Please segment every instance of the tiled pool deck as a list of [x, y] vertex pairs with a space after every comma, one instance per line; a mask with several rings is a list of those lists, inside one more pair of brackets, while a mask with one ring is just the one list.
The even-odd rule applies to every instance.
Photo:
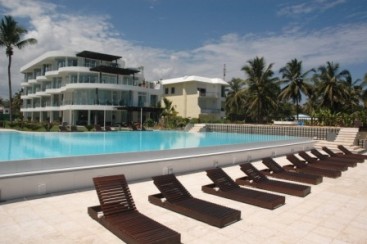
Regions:
[[[199, 172], [181, 175], [177, 177], [193, 196], [241, 210], [242, 214], [242, 220], [222, 229], [217, 228], [148, 203], [148, 195], [159, 192], [151, 180], [138, 182], [128, 182], [137, 207], [142, 213], [181, 233], [182, 243], [335, 243], [367, 243], [367, 162], [361, 164], [342, 173], [342, 177], [336, 179], [324, 178], [323, 183], [312, 187], [311, 194], [303, 198], [286, 196], [286, 205], [274, 210], [268, 210], [210, 195], [201, 191], [201, 186], [211, 182], [204, 172]], [[0, 243], [121, 243], [121, 240], [88, 216], [87, 207], [99, 204], [94, 188], [90, 190], [50, 196], [41, 198], [20, 200], [0, 203]], [[243, 176], [242, 172], [237, 165], [223, 169], [234, 179]], [[280, 157], [275, 160], [282, 165], [287, 163], [285, 157]], [[262, 168], [262, 164], [258, 161], [253, 164], [258, 168]]]

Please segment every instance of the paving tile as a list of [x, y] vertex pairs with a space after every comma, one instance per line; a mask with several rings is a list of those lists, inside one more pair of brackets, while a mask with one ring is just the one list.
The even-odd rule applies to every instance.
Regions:
[[[204, 172], [198, 172], [180, 175], [177, 177], [191, 194], [198, 198], [237, 209], [241, 211], [243, 217], [240, 221], [221, 229], [162, 208], [149, 203], [148, 196], [159, 192], [151, 180], [135, 182], [128, 182], [137, 207], [140, 212], [181, 233], [183, 243], [242, 243], [333, 243], [337, 244], [346, 243], [366, 243], [367, 237], [367, 162], [343, 173], [342, 177], [335, 179], [324, 178], [324, 182], [319, 185], [312, 185], [311, 194], [303, 198], [286, 196], [286, 204], [275, 210], [268, 210], [207, 194], [201, 191], [201, 186], [211, 182]], [[0, 226], [1, 232], [0, 243], [113, 243], [121, 243], [121, 240], [88, 216], [87, 211], [88, 206], [98, 205], [98, 199], [94, 189], [56, 194], [30, 199], [20, 199], [0, 204]], [[237, 165], [223, 168], [234, 179], [244, 175]], [[285, 157], [280, 157], [275, 160], [282, 165], [287, 164]], [[261, 169], [262, 164], [258, 161], [253, 164]]]

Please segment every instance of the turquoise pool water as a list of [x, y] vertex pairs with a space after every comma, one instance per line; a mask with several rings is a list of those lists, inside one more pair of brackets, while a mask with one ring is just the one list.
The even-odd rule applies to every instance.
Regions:
[[71, 156], [79, 156], [130, 152], [153, 151], [175, 149], [205, 147], [234, 144], [240, 144], [257, 142], [278, 141], [292, 139], [296, 137], [269, 135], [243, 134], [211, 132], [205, 133], [190, 133], [179, 131], [137, 131], [125, 132], [94, 132], [72, 133], [35, 133], [13, 132], [0, 132], [0, 161], [7, 161], [46, 158], [51, 158]]

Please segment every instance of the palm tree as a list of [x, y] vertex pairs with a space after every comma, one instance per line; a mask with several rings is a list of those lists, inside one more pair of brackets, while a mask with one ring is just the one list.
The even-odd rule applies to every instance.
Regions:
[[[367, 89], [364, 89], [362, 92], [361, 96], [362, 98], [363, 103], [366, 109], [367, 105]], [[367, 73], [366, 73], [363, 80], [362, 81], [361, 85], [362, 89], [367, 86]]]
[[349, 71], [345, 70], [339, 71], [339, 64], [331, 62], [327, 62], [326, 65], [318, 67], [319, 74], [314, 77], [318, 85], [317, 87], [318, 93], [321, 97], [321, 106], [328, 108], [334, 113], [337, 113], [340, 108], [344, 103], [347, 95], [346, 96], [345, 84], [346, 78], [350, 75]]
[[272, 77], [274, 73], [272, 70], [273, 63], [267, 66], [263, 57], [257, 57], [252, 60], [249, 60], [247, 65], [243, 66], [241, 70], [243, 70], [247, 76], [246, 82], [248, 95], [247, 99], [248, 111], [254, 115], [256, 113], [256, 118], [258, 123], [262, 122], [266, 113], [277, 106], [277, 98], [279, 87], [275, 82], [277, 81], [277, 78]]
[[165, 120], [164, 121], [166, 127], [170, 121], [171, 118], [176, 116], [178, 112], [177, 112], [172, 104], [172, 101], [164, 97], [163, 99], [164, 107], [163, 106], [161, 116], [163, 116]]
[[228, 82], [229, 86], [229, 90], [226, 97], [226, 101], [225, 104], [227, 115], [232, 118], [237, 119], [239, 115], [244, 113], [243, 109], [244, 107], [245, 102], [244, 91], [244, 80], [237, 78], [233, 78], [230, 82]]
[[12, 122], [12, 97], [11, 74], [11, 66], [13, 51], [14, 47], [21, 49], [28, 45], [37, 43], [37, 40], [33, 38], [30, 38], [22, 40], [23, 35], [27, 34], [27, 30], [22, 27], [10, 16], [4, 16], [0, 23], [0, 46], [6, 47], [6, 54], [8, 58], [8, 75], [9, 97], [9, 117]]
[[363, 100], [362, 97], [362, 84], [360, 79], [354, 80], [353, 82], [352, 76], [350, 73], [346, 76], [345, 81], [345, 87], [346, 87], [345, 91], [347, 96], [345, 102], [345, 112], [347, 112], [351, 113], [356, 110], [359, 106], [361, 101]]
[[299, 119], [299, 103], [302, 99], [302, 94], [309, 96], [310, 89], [310, 85], [305, 82], [307, 76], [311, 71], [315, 71], [313, 68], [303, 73], [302, 66], [302, 61], [298, 61], [297, 59], [293, 59], [285, 65], [287, 66], [281, 68], [279, 72], [282, 74], [282, 80], [280, 80], [280, 84], [286, 85], [282, 89], [281, 93], [279, 95], [279, 99], [286, 100], [291, 99], [296, 106], [297, 120]]

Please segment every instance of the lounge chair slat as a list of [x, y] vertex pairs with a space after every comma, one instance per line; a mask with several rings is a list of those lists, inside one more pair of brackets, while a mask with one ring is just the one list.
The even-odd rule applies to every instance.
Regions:
[[321, 148], [328, 154], [333, 157], [341, 158], [346, 159], [354, 159], [361, 163], [365, 161], [364, 160], [363, 158], [356, 157], [353, 155], [348, 155], [341, 153], [336, 153], [334, 152], [330, 149], [324, 146], [324, 147]]
[[307, 153], [305, 151], [301, 151], [297, 154], [299, 154], [299, 156], [303, 158], [308, 164], [318, 168], [329, 169], [340, 171], [345, 171], [349, 168], [345, 164], [336, 162], [333, 162], [325, 160], [320, 160], [316, 158], [312, 157]]
[[[122, 240], [128, 243], [177, 243], [181, 243], [181, 238], [180, 234], [140, 213], [136, 208], [124, 175], [97, 177], [93, 179], [99, 200], [101, 205], [87, 208], [89, 215], [95, 220], [108, 229]], [[102, 216], [97, 213], [101, 211]]]
[[[202, 186], [202, 190], [207, 193], [222, 197], [241, 202], [264, 208], [270, 209], [274, 209], [279, 207], [285, 204], [285, 197], [269, 193], [262, 192], [250, 189], [241, 188], [220, 168], [216, 168], [214, 169], [206, 170], [208, 177], [215, 183], [208, 185]], [[219, 190], [214, 190], [215, 186], [219, 188]]]
[[[267, 177], [258, 170], [250, 163], [240, 164], [241, 170], [248, 176], [246, 177], [237, 178], [236, 183], [241, 185], [245, 185], [261, 189], [282, 193], [301, 197], [305, 197], [307, 195], [311, 192], [311, 187], [309, 186], [291, 183], [273, 180], [268, 179]], [[256, 179], [262, 179], [261, 181], [257, 181]]]
[[[209, 224], [221, 228], [240, 220], [241, 216], [241, 211], [216, 204], [195, 198], [189, 193], [173, 174], [169, 175], [165, 175], [153, 177], [153, 181], [161, 193], [161, 194], [150, 195], [148, 199], [153, 204], [157, 205], [184, 215]], [[164, 197], [167, 200], [162, 201]]]
[[269, 157], [264, 159], [263, 158], [262, 163], [268, 167], [268, 169], [264, 169], [260, 171], [267, 176], [269, 176], [275, 178], [282, 179], [299, 182], [302, 183], [312, 184], [316, 185], [321, 183], [323, 179], [323, 177], [319, 175], [308, 174], [300, 172], [293, 172], [287, 171], [280, 165], [271, 158]]
[[[345, 155], [351, 155], [355, 158], [359, 159], [363, 159], [363, 163], [366, 158], [367, 160], [367, 155], [360, 154], [354, 153], [352, 152], [342, 145], [338, 145], [338, 149], [342, 151]], [[362, 162], [361, 160], [360, 162]]]
[[293, 164], [293, 166], [289, 165], [284, 166], [285, 169], [290, 171], [297, 172], [302, 172], [332, 178], [337, 178], [341, 176], [341, 171], [339, 171], [328, 169], [324, 169], [313, 167], [312, 165], [308, 165], [293, 154], [290, 154], [285, 157]]
[[336, 157], [332, 157], [328, 155], [322, 153], [316, 149], [311, 149], [311, 151], [310, 152], [320, 160], [325, 160], [334, 162], [338, 162], [343, 163], [343, 164], [348, 166], [349, 167], [354, 167], [357, 165], [358, 161], [359, 160], [351, 159], [345, 159]]

